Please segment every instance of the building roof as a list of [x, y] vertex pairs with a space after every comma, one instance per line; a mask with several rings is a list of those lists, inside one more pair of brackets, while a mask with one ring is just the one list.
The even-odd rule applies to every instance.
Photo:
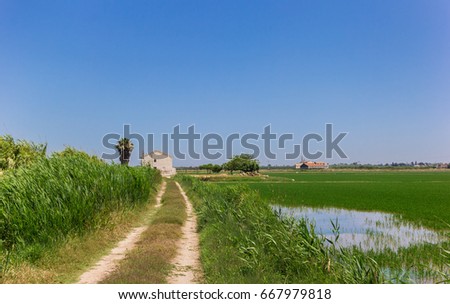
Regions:
[[156, 159], [163, 159], [167, 157], [169, 158], [173, 158], [171, 156], [166, 153], [163, 152], [158, 150], [155, 150], [150, 153], [146, 155], [149, 155], [151, 158]]
[[300, 166], [305, 165], [309, 167], [323, 167], [329, 165], [325, 162], [320, 162], [304, 161], [306, 162], [300, 162], [295, 164]]

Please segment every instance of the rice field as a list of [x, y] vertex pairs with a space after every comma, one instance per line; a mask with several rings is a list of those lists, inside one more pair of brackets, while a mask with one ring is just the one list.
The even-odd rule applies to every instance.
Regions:
[[185, 187], [197, 211], [199, 222], [201, 257], [206, 283], [280, 283], [384, 283], [386, 279], [382, 270], [372, 258], [357, 250], [340, 248], [331, 240], [326, 243], [324, 238], [313, 231], [306, 220], [294, 220], [277, 216], [268, 204], [262, 201], [258, 193], [245, 186], [239, 185], [224, 187], [201, 181], [197, 178], [186, 176], [176, 177]]
[[[251, 189], [256, 190], [264, 201], [283, 216], [292, 216], [298, 220], [305, 219], [314, 225], [314, 231], [332, 239], [335, 232], [339, 235], [341, 243], [350, 248], [353, 246], [375, 260], [391, 276], [396, 277], [395, 282], [438, 282], [448, 277], [450, 260], [448, 252], [450, 247], [449, 233], [450, 229], [450, 170], [404, 171], [295, 171], [286, 172], [265, 171], [266, 178], [223, 178], [210, 181], [222, 185], [246, 185]], [[354, 214], [353, 219], [349, 219], [349, 214]]]
[[290, 206], [331, 207], [367, 211], [381, 211], [400, 215], [406, 220], [434, 229], [446, 229], [450, 219], [450, 170], [446, 171], [426, 171], [422, 172], [410, 171], [378, 171], [374, 172], [368, 171], [344, 172], [327, 171], [313, 172], [295, 171], [291, 173], [266, 173], [270, 178], [263, 180], [242, 179], [240, 183], [247, 183], [249, 187], [258, 191], [264, 199], [271, 203]]

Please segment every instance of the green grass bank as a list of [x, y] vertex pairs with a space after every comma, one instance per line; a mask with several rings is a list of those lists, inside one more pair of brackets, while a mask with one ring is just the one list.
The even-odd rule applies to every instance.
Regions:
[[105, 226], [110, 223], [112, 214], [124, 212], [147, 203], [162, 179], [157, 171], [142, 167], [136, 168], [117, 165], [109, 165], [82, 152], [69, 149], [61, 153], [54, 154], [49, 158], [39, 159], [27, 166], [5, 172], [0, 180], [0, 240], [1, 265], [2, 271], [7, 270], [8, 265], [22, 261], [33, 263], [39, 259], [44, 253], [50, 251], [70, 238], [81, 235]]

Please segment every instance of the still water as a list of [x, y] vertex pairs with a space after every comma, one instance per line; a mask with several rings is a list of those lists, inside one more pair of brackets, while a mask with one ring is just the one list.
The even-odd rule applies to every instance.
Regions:
[[274, 211], [284, 216], [289, 216], [297, 219], [306, 218], [315, 225], [315, 229], [316, 233], [321, 234], [334, 241], [333, 227], [331, 221], [339, 224], [339, 234], [338, 245], [346, 247], [357, 246], [364, 250], [372, 250], [381, 251], [386, 248], [396, 251], [401, 247], [407, 247], [414, 244], [427, 243], [435, 244], [442, 241], [442, 237], [434, 231], [407, 223], [399, 217], [392, 214], [377, 212], [367, 212], [333, 208], [290, 207], [280, 206], [272, 206]]

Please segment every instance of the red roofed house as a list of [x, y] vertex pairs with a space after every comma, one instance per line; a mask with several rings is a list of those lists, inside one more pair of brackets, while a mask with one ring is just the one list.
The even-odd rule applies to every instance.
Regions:
[[301, 161], [303, 162], [296, 163], [295, 166], [296, 169], [327, 169], [329, 168], [329, 164], [325, 162], [319, 162], [305, 161]]

